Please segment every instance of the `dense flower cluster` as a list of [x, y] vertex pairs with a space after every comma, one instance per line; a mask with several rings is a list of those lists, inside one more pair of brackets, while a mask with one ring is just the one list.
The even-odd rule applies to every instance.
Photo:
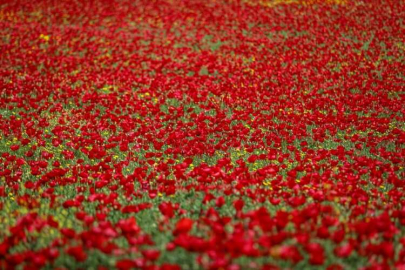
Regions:
[[191, 0], [106, 0], [94, 1], [74, 0], [0, 1], [0, 268], [116, 269], [276, 269], [280, 268], [375, 269], [405, 268], [405, 2], [393, 0], [356, 1], [352, 0]]

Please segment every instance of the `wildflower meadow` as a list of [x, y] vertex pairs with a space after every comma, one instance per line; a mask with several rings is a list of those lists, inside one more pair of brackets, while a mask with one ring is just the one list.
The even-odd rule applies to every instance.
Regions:
[[405, 2], [400, 0], [43, 0], [0, 0], [0, 269], [134, 269], [155, 270], [208, 269], [212, 270], [277, 269], [405, 269]]

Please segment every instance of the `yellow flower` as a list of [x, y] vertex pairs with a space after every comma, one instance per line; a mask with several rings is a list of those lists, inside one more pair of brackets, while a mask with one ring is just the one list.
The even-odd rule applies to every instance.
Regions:
[[39, 38], [45, 41], [49, 41], [50, 37], [51, 36], [47, 35], [41, 34]]

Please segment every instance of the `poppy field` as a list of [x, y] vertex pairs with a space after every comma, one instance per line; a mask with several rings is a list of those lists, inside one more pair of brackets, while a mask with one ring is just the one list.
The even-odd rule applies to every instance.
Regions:
[[187, 0], [57, 0], [0, 0], [0, 269], [140, 269], [155, 270], [206, 269], [240, 270], [245, 269], [405, 269], [405, 2], [400, 0]]

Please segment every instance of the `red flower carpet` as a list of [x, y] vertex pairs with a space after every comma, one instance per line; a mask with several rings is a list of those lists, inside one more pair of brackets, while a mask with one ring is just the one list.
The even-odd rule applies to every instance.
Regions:
[[405, 269], [405, 2], [400, 0], [123, 0], [86, 1], [82, 0], [0, 0], [0, 269], [142, 269], [149, 270], [208, 269], [238, 270], [249, 269]]

